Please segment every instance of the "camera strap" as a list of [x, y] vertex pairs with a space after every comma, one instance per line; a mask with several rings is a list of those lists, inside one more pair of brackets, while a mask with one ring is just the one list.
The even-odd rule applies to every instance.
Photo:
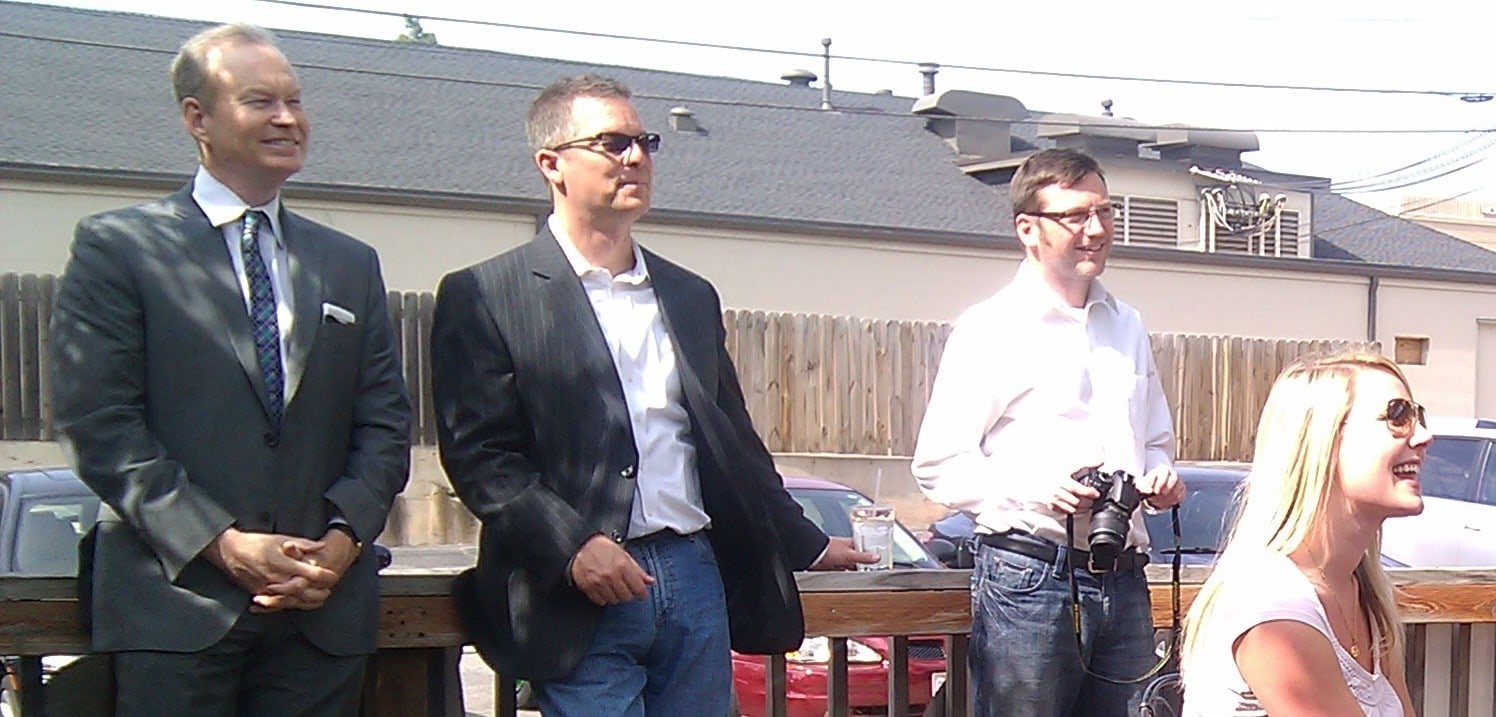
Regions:
[[1133, 678], [1114, 678], [1091, 671], [1086, 663], [1082, 637], [1082, 613], [1073, 557], [1074, 533], [1074, 515], [1066, 515], [1066, 528], [1067, 544], [1065, 552], [1066, 571], [1070, 590], [1073, 631], [1078, 657], [1086, 674], [1109, 684], [1139, 684], [1151, 679], [1169, 665], [1176, 653], [1181, 631], [1181, 575], [1182, 539], [1178, 505], [1171, 508], [1171, 524], [1174, 547], [1172, 561], [1170, 586], [1171, 590], [1171, 624], [1169, 634], [1169, 642], [1155, 665], [1140, 676]]

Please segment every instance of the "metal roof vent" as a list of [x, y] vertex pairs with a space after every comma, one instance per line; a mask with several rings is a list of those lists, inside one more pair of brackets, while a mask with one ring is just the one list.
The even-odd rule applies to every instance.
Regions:
[[919, 71], [923, 78], [923, 95], [928, 96], [934, 94], [936, 90], [935, 81], [935, 77], [938, 73], [940, 65], [936, 63], [919, 63]]
[[672, 129], [678, 132], [689, 133], [700, 133], [700, 127], [692, 110], [685, 106], [677, 106], [670, 109], [669, 114], [669, 124]]
[[817, 75], [809, 70], [801, 69], [792, 69], [781, 75], [781, 79], [789, 83], [790, 86], [807, 87], [818, 79]]

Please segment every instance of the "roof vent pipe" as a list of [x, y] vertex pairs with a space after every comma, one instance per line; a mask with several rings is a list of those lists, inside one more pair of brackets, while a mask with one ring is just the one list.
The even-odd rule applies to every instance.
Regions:
[[823, 38], [821, 42], [823, 46], [824, 65], [821, 110], [830, 110], [834, 109], [831, 102], [831, 94], [832, 86], [830, 78], [830, 69], [831, 57], [829, 48], [832, 42], [831, 38]]
[[927, 96], [935, 94], [935, 77], [938, 73], [940, 65], [936, 63], [927, 63], [919, 63], [919, 71], [923, 78], [923, 95]]
[[675, 106], [669, 112], [669, 124], [673, 130], [685, 133], [696, 133], [700, 131], [699, 125], [692, 110], [684, 106]]

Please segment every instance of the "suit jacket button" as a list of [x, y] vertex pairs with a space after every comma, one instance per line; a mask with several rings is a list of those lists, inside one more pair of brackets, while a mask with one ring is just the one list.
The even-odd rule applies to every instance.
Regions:
[[635, 472], [635, 467], [631, 465], [627, 466], [620, 471], [620, 476], [626, 479], [633, 479]]
[[624, 537], [622, 533], [617, 530], [613, 530], [610, 534], [611, 539], [616, 543], [621, 543], [624, 541]]
[[279, 443], [279, 436], [273, 432], [266, 432], [263, 437], [264, 442], [267, 447], [276, 448]]

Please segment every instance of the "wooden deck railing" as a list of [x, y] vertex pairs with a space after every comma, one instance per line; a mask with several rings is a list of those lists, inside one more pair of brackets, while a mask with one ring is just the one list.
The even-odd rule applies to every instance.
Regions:
[[[966, 635], [970, 624], [967, 570], [937, 570], [878, 573], [811, 573], [798, 575], [808, 633], [831, 637], [833, 658], [828, 679], [828, 713], [837, 717], [849, 715], [846, 638], [864, 635], [892, 635], [890, 715], [905, 715], [911, 702], [907, 677], [908, 636], [944, 635], [949, 659], [946, 716], [967, 715]], [[1496, 712], [1496, 570], [1392, 570], [1400, 589], [1399, 601], [1408, 629], [1406, 669], [1417, 712], [1425, 717], [1492, 717]], [[465, 641], [447, 594], [452, 571], [401, 571], [383, 576], [379, 648], [367, 677], [364, 715], [371, 717], [425, 715], [439, 717], [451, 714], [459, 678], [455, 652]], [[35, 686], [41, 682], [39, 655], [84, 653], [87, 643], [76, 621], [73, 580], [66, 578], [0, 578], [0, 655], [26, 655], [26, 679]], [[786, 663], [783, 655], [771, 658], [766, 696], [770, 715], [785, 715]], [[1156, 625], [1167, 626], [1170, 612], [1166, 569], [1149, 567]], [[514, 716], [513, 681], [496, 679], [496, 703], [499, 717]], [[1187, 607], [1205, 573], [1192, 568], [1184, 573], [1183, 600]], [[24, 691], [27, 717], [43, 714], [40, 690]]]

